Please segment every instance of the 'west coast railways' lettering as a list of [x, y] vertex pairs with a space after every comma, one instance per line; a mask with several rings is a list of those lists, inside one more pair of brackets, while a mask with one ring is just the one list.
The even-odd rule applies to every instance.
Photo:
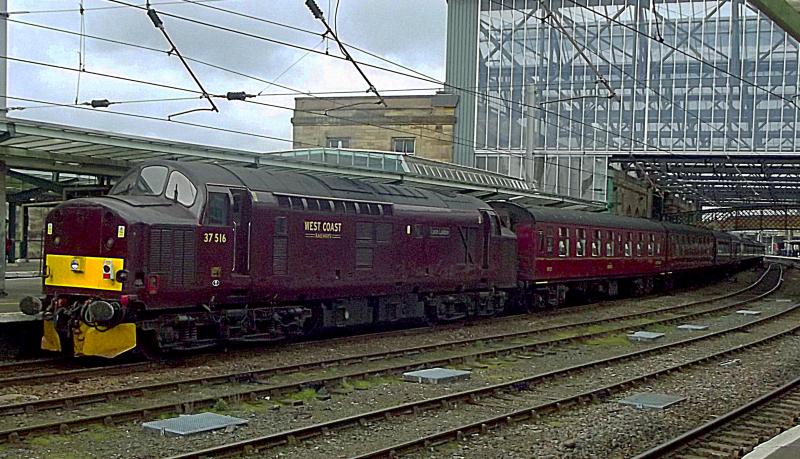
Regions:
[[306, 220], [304, 223], [305, 238], [324, 239], [337, 239], [341, 238], [342, 222], [318, 221], [312, 221]]

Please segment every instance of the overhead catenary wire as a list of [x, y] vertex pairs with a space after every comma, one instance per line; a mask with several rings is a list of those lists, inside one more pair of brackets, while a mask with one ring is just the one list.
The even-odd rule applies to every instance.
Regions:
[[[235, 16], [240, 17], [275, 26], [315, 36], [320, 36], [318, 32], [282, 22], [271, 20], [266, 18], [245, 13], [227, 8], [206, 4], [198, 3], [198, 0], [181, 0], [187, 3], [191, 3], [197, 6]], [[341, 40], [348, 48], [369, 56], [380, 61], [426, 78], [430, 78], [426, 75], [410, 67], [389, 59], [383, 57], [378, 54], [357, 46], [347, 41]], [[338, 20], [338, 9], [340, 4], [337, 0], [334, 16], [334, 31], [338, 34], [336, 23]], [[369, 65], [362, 62], [358, 62], [362, 65]]]
[[[3, 15], [9, 15], [44, 14], [70, 13], [79, 12], [81, 8], [62, 8], [60, 9], [21, 10], [0, 12]], [[155, 2], [150, 2], [150, 6], [177, 5], [184, 3], [187, 0], [171, 0], [173, 1]], [[85, 11], [97, 11], [118, 9], [125, 8], [124, 6], [106, 6], [102, 7], [92, 7], [84, 8]], [[200, 3], [217, 2], [230, 1], [228, 0], [193, 0], [193, 2]]]
[[[280, 87], [292, 91], [297, 94], [318, 98], [319, 94], [308, 91], [302, 91], [283, 85], [257, 77], [239, 72], [201, 60], [185, 56], [186, 59], [227, 72], [251, 79]], [[123, 46], [128, 46], [145, 50], [167, 54], [169, 52], [164, 50], [112, 39], [90, 35], [86, 36], [90, 38], [112, 43]], [[24, 25], [31, 26], [68, 34], [77, 34], [73, 31], [17, 20], [9, 19], [9, 21]], [[453, 136], [454, 141], [458, 144], [464, 144], [463, 142], [474, 142], [466, 146], [473, 148], [481, 148], [490, 152], [495, 150], [484, 146], [480, 146], [470, 139], [468, 140]], [[350, 93], [363, 93], [363, 91], [335, 91], [331, 94]], [[145, 84], [151, 83], [158, 85], [156, 83], [130, 79], [131, 82]], [[554, 123], [545, 121], [546, 124], [562, 129], [565, 128]], [[410, 88], [410, 90], [434, 90], [439, 88]], [[44, 65], [44, 63], [23, 60], [22, 62], [34, 64]], [[75, 70], [65, 67], [57, 66], [55, 67], [64, 70]], [[422, 129], [439, 133], [431, 128], [422, 127]], [[125, 78], [119, 76], [107, 74], [105, 75], [115, 78]], [[416, 135], [416, 133], [405, 131], [401, 132], [412, 135]], [[579, 170], [568, 165], [567, 169]], [[166, 86], [167, 89], [177, 89], [174, 87]], [[575, 134], [580, 134], [571, 130], [565, 129]], [[398, 89], [395, 91], [407, 91], [404, 89]], [[362, 108], [362, 110], [369, 110], [372, 108]], [[342, 108], [341, 104], [340, 106], [334, 108]], [[291, 95], [289, 94], [279, 94], [282, 95]]]
[[[200, 20], [162, 11], [160, 14], [164, 16], [170, 17], [206, 27], [258, 40], [306, 51], [331, 58], [344, 61], [349, 61], [344, 57], [333, 54], [329, 54], [298, 44], [271, 38], [256, 34], [243, 31], [229, 27], [219, 25]], [[441, 85], [444, 83], [430, 76], [425, 76], [421, 72], [413, 71], [416, 75], [382, 67], [378, 65], [360, 61], [356, 62], [361, 66], [373, 68], [389, 72], [397, 75], [429, 82]], [[132, 8], [146, 10], [145, 7], [119, 0], [106, 0], [106, 1], [126, 6]], [[309, 32], [317, 36], [321, 35], [317, 33]], [[351, 45], [347, 45], [354, 49]]]
[[[307, 51], [294, 61], [275, 77], [272, 80], [273, 83], [270, 83], [256, 94], [256, 96], [260, 96], [264, 94], [264, 92], [272, 86], [275, 86], [274, 82], [276, 82], [293, 68], [297, 65], [311, 53]], [[313, 49], [317, 48], [327, 39], [322, 38], [317, 45], [315, 45]]]
[[[455, 140], [454, 143], [459, 144], [466, 145], [472, 148], [480, 148], [486, 151], [496, 151], [487, 147], [478, 145], [474, 143], [466, 144], [462, 141]], [[564, 127], [555, 124], [550, 122], [545, 122], [545, 123], [560, 129], [564, 129]], [[395, 130], [398, 132], [414, 135], [418, 135], [418, 133], [399, 130]], [[129, 81], [133, 82], [144, 83], [148, 83], [141, 80], [129, 79]], [[561, 166], [570, 169], [579, 171], [580, 169], [569, 166]], [[75, 70], [60, 66], [56, 66], [65, 70]], [[112, 40], [116, 43], [121, 44], [126, 44], [118, 40]], [[126, 77], [112, 76], [118, 78], [124, 78]], [[160, 85], [163, 87], [170, 87], [167, 85]], [[385, 127], [375, 125], [377, 126], [374, 127], [383, 128]], [[576, 134], [577, 133], [568, 129], [565, 129]], [[281, 107], [285, 109], [291, 109], [288, 107]], [[385, 69], [388, 71], [394, 71], [391, 69]], [[482, 96], [482, 94], [477, 93], [473, 92], [474, 93]], [[425, 135], [419, 135], [422, 137], [426, 137]], [[556, 115], [558, 116], [565, 117], [562, 115]], [[17, 22], [25, 23], [21, 21], [17, 21]], [[618, 144], [616, 148], [620, 148]], [[308, 93], [302, 92], [306, 95]], [[570, 119], [569, 116], [565, 118]], [[437, 138], [438, 141], [442, 139]], [[160, 50], [156, 51], [164, 52]], [[219, 68], [223, 67], [215, 66]], [[428, 78], [432, 80], [432, 77]], [[175, 89], [173, 86], [171, 89]], [[505, 99], [500, 98], [504, 101]], [[54, 28], [46, 27], [52, 29]], [[34, 62], [28, 61], [30, 63]], [[185, 89], [184, 87], [180, 89]]]
[[337, 43], [340, 50], [348, 61], [350, 61], [367, 84], [368, 86], [367, 92], [373, 93], [378, 99], [378, 103], [386, 107], [387, 105], [385, 101], [376, 88], [361, 68], [356, 60], [352, 58], [352, 57], [343, 43], [338, 37], [334, 31], [326, 21], [323, 13], [314, 0], [306, 0], [305, 3], [316, 19], [318, 19], [323, 24], [326, 29], [325, 35], [330, 35]]
[[78, 66], [81, 71], [77, 75], [75, 102], [77, 104], [80, 97], [80, 87], [82, 71], [85, 71], [86, 48], [86, 39], [85, 35], [86, 31], [85, 24], [85, 9], [83, 0], [80, 0], [79, 4], [80, 12], [80, 38], [78, 54], [79, 56], [79, 62]]
[[[194, 94], [198, 96], [186, 99], [194, 99], [198, 97], [205, 97], [205, 94], [199, 90], [158, 83], [140, 79], [136, 79], [112, 74], [89, 71], [87, 72], [93, 75], [133, 83], [151, 86]], [[253, 104], [283, 110], [300, 112], [350, 122], [354, 121], [353, 119], [328, 113], [324, 111], [302, 110], [291, 107], [259, 101], [247, 100], [244, 97], [236, 100], [241, 100]], [[358, 124], [377, 128], [407, 135], [412, 135], [437, 141], [446, 140], [441, 136], [429, 136], [415, 132], [380, 125], [359, 120]], [[24, 59], [10, 57], [0, 56], [2, 58], [34, 65], [38, 65], [62, 70], [76, 72], [77, 69], [54, 64]], [[227, 94], [208, 94], [210, 97], [230, 99]], [[477, 146], [474, 144], [467, 144], [454, 139], [454, 143], [472, 147]], [[109, 105], [117, 104], [109, 102]], [[62, 104], [66, 106], [71, 104]]]
[[8, 95], [3, 95], [8, 99], [55, 106], [86, 111], [94, 113], [100, 113], [110, 115], [115, 115], [159, 122], [163, 122], [216, 131], [262, 139], [278, 141], [293, 144], [305, 145], [310, 147], [325, 148], [318, 144], [293, 140], [284, 138], [251, 132], [225, 128], [198, 123], [140, 114], [115, 111], [103, 111], [99, 112], [89, 107], [67, 103], [60, 103], [31, 98], [19, 97]]
[[[212, 28], [256, 39], [299, 49], [310, 51], [322, 55], [341, 60], [347, 60], [343, 57], [327, 54], [303, 46], [274, 39], [198, 20], [170, 13], [161, 13], [167, 16]], [[500, 96], [496, 96], [485, 94], [451, 85], [419, 72], [422, 75], [415, 75], [359, 61], [360, 65], [379, 69], [399, 75], [443, 85], [446, 88], [450, 88], [483, 97], [500, 100], [506, 102], [516, 102], [508, 100]], [[563, 115], [553, 112], [549, 112], [556, 116], [562, 118], [612, 134], [614, 136], [618, 136], [618, 134]], [[633, 142], [642, 144], [652, 149], [666, 151], [659, 147], [648, 144], [633, 137], [623, 137]], [[107, 1], [132, 7], [133, 8], [143, 9], [143, 7], [125, 2], [121, 0], [105, 0]], [[547, 111], [540, 107], [520, 103], [521, 106], [530, 107], [535, 109]]]
[[[153, 82], [116, 75], [97, 72], [86, 71], [92, 75], [114, 79], [137, 84], [150, 85], [156, 87], [196, 94], [196, 97], [178, 98], [170, 98], [177, 100], [187, 100], [205, 97], [202, 92], [198, 90]], [[329, 113], [310, 110], [298, 110], [292, 107], [251, 100], [246, 100], [242, 98], [236, 100], [241, 100], [251, 104], [289, 111], [295, 111], [350, 122], [355, 121], [350, 118], [334, 115]], [[441, 136], [429, 136], [418, 133], [362, 121], [357, 121], [357, 124], [374, 127], [379, 129], [391, 131], [406, 135], [412, 135], [439, 141], [444, 140]], [[31, 60], [0, 56], [2, 58], [34, 65], [39, 65], [56, 69], [74, 72], [78, 69]], [[91, 103], [74, 104], [52, 103], [61, 107], [86, 108], [81, 106], [91, 106]], [[477, 144], [464, 142], [455, 138], [451, 141], [455, 144], [476, 148]], [[165, 119], [156, 117], [148, 116], [149, 120], [176, 121], [169, 118]], [[208, 127], [197, 123], [184, 123], [180, 124], [197, 127]], [[98, 105], [99, 108], [126, 102], [114, 102], [106, 101], [108, 105]], [[228, 95], [211, 94], [211, 97], [229, 99]], [[581, 169], [570, 166], [563, 166], [567, 169], [581, 171]], [[50, 103], [46, 101], [33, 100], [39, 103]], [[119, 113], [104, 111], [100, 113]], [[319, 147], [319, 144], [307, 144]], [[278, 140], [287, 140], [285, 139], [274, 138]], [[558, 125], [547, 123], [556, 127]], [[230, 131], [240, 134], [242, 132]]]
[[167, 32], [162, 21], [159, 16], [156, 10], [148, 7], [147, 14], [156, 29], [160, 31], [170, 45], [171, 49], [168, 54], [174, 53], [179, 59], [204, 96], [210, 104], [210, 108], [197, 108], [184, 111], [170, 115], [168, 118], [199, 111], [209, 111], [220, 112], [208, 93], [186, 60], [182, 55], [173, 41]]

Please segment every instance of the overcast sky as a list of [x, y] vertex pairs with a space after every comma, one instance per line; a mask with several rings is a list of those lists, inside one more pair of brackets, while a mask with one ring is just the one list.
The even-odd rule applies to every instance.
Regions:
[[[192, 23], [161, 14], [165, 29], [183, 55], [265, 80], [277, 82], [296, 89], [318, 93], [328, 91], [363, 91], [368, 87], [350, 63], [325, 56]], [[337, 31], [342, 40], [439, 80], [444, 80], [446, 5], [445, 0], [340, 0]], [[108, 112], [126, 112], [162, 118], [184, 110], [208, 107], [208, 101], [195, 100], [117, 105], [92, 112], [63, 107], [11, 110], [11, 117], [53, 122], [115, 132], [257, 151], [268, 151], [292, 148], [291, 143], [114, 115]], [[334, 41], [320, 42], [324, 26], [313, 17], [301, 0], [215, 0], [206, 4], [317, 32], [316, 36], [182, 2], [160, 5], [175, 0], [152, 0], [155, 10], [198, 20], [257, 35], [341, 55]], [[196, 90], [197, 86], [176, 56], [86, 38], [84, 60], [86, 70]], [[170, 47], [143, 10], [127, 7], [97, 10], [91, 8], [120, 6], [106, 0], [85, 0], [84, 26], [86, 34], [166, 50]], [[215, 99], [221, 113], [200, 112], [179, 116], [174, 119], [291, 140], [291, 110]], [[78, 68], [80, 37], [9, 22], [9, 57]], [[8, 96], [74, 104], [79, 73], [11, 61], [8, 70]], [[194, 96], [189, 93], [85, 74], [81, 75], [78, 103], [98, 99], [125, 101]], [[30, 13], [12, 14], [10, 19], [80, 32], [79, 0], [8, 0], [9, 11]], [[285, 89], [192, 62], [190, 66], [209, 93], [220, 94], [232, 91], [287, 93]], [[435, 84], [365, 67], [364, 71], [378, 89], [388, 95], [395, 89], [434, 88]], [[259, 97], [259, 101], [293, 108], [294, 96]], [[316, 0], [332, 24], [336, 0]], [[388, 68], [388, 64], [351, 50], [355, 58]], [[9, 99], [9, 107], [38, 106], [42, 104]], [[67, 12], [33, 13], [52, 9], [72, 9]], [[145, 5], [143, 0], [123, 0], [130, 4]]]

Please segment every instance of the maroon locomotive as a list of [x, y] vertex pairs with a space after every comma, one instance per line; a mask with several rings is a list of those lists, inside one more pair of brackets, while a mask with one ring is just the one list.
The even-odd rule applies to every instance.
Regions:
[[190, 349], [226, 341], [271, 341], [317, 329], [421, 319], [448, 320], [469, 316], [492, 315], [504, 308], [507, 290], [516, 286], [515, 235], [501, 224], [493, 209], [478, 199], [458, 194], [449, 195], [403, 186], [372, 184], [339, 177], [316, 177], [295, 173], [272, 173], [262, 170], [163, 161], [145, 164], [125, 175], [106, 197], [73, 200], [56, 207], [46, 219], [44, 302], [29, 297], [24, 303], [27, 312], [45, 311], [44, 349], [68, 349], [77, 354], [113, 357], [144, 342], [162, 349]]
[[[536, 308], [561, 304], [569, 292], [616, 295], [622, 288], [642, 292], [652, 289], [655, 280], [690, 270], [729, 267], [758, 258], [764, 249], [728, 235], [718, 236], [701, 229], [598, 214], [548, 209], [525, 209], [505, 202], [487, 203], [471, 197], [404, 186], [376, 184], [340, 177], [323, 177], [208, 164], [153, 161], [132, 169], [105, 197], [71, 200], [60, 205], [46, 217], [44, 299], [26, 297], [19, 306], [26, 313], [44, 312], [43, 348], [78, 355], [117, 356], [138, 346], [185, 350], [234, 341], [274, 341], [323, 329], [419, 320], [443, 321], [475, 316], [490, 316], [512, 307]], [[727, 256], [718, 256], [718, 245], [725, 243]], [[730, 249], [735, 245], [742, 248], [734, 255]]]

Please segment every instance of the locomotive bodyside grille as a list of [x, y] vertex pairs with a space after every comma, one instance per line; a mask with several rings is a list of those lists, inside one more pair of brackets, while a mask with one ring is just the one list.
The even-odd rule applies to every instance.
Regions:
[[194, 233], [191, 229], [167, 228], [152, 228], [150, 234], [149, 272], [161, 275], [165, 277], [166, 284], [174, 286], [185, 286], [193, 284], [195, 280], [196, 264], [196, 251], [194, 237]]

